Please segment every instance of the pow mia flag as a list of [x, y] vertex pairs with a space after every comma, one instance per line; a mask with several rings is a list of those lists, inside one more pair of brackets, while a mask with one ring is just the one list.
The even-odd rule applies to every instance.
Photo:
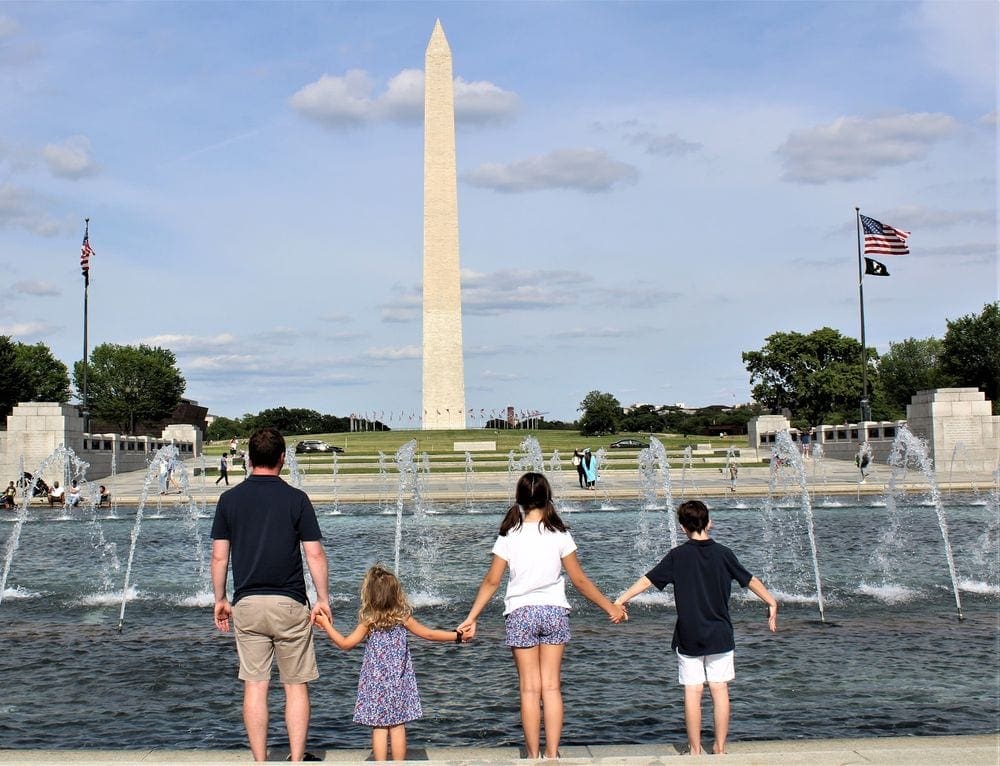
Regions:
[[865, 257], [865, 275], [882, 276], [890, 276], [889, 272], [884, 264], [871, 258]]

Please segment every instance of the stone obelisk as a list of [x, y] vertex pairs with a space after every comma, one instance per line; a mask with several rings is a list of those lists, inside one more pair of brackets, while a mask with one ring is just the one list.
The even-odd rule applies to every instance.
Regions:
[[431, 35], [425, 59], [424, 142], [423, 314], [423, 372], [422, 376], [423, 430], [464, 429], [466, 425], [460, 280], [453, 78], [451, 51], [439, 19]]

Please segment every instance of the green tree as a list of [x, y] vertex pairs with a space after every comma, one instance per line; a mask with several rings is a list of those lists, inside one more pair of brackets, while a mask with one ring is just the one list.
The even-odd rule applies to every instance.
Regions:
[[21, 343], [14, 344], [17, 360], [27, 379], [27, 387], [30, 393], [26, 400], [66, 403], [70, 397], [70, 381], [67, 367], [64, 363], [56, 359], [47, 345], [41, 342], [32, 345]]
[[622, 409], [619, 401], [611, 394], [594, 390], [588, 393], [578, 408], [583, 414], [579, 421], [581, 434], [586, 436], [616, 433], [619, 429], [619, 424], [622, 417]]
[[[853, 418], [858, 417], [862, 386], [861, 344], [828, 326], [807, 334], [778, 332], [769, 336], [761, 350], [742, 353], [742, 358], [751, 377], [752, 393], [756, 401], [771, 410], [789, 409], [796, 416], [816, 425], [832, 414], [854, 413]], [[872, 387], [876, 382], [875, 370], [870, 363], [877, 357], [873, 349], [866, 349], [869, 367], [869, 383]]]
[[940, 339], [931, 337], [923, 340], [912, 338], [896, 343], [890, 343], [890, 349], [878, 360], [879, 378], [884, 403], [895, 417], [902, 417], [914, 394], [918, 391], [950, 386], [951, 378], [943, 369], [941, 362], [944, 345]]
[[958, 386], [980, 388], [992, 402], [994, 413], [1000, 414], [1000, 301], [985, 305], [981, 315], [970, 314], [953, 321], [947, 320], [947, 330], [943, 342], [942, 367]]
[[[27, 386], [27, 377], [18, 363], [17, 353], [15, 344], [9, 336], [0, 335], [0, 379], [0, 418], [6, 418], [18, 402], [22, 400], [22, 396]], [[2, 423], [6, 425], [6, 419]]]
[[657, 413], [655, 405], [641, 405], [634, 408], [627, 414], [623, 415], [619, 423], [620, 428], [625, 431], [638, 433], [643, 432], [653, 433], [662, 431], [664, 427], [663, 418]]
[[226, 441], [234, 436], [239, 437], [246, 437], [249, 433], [244, 423], [241, 419], [234, 419], [223, 416], [215, 416], [208, 428], [206, 438], [213, 441]]
[[70, 399], [68, 371], [65, 364], [55, 358], [49, 348], [44, 343], [28, 344], [13, 341], [9, 336], [0, 336], [0, 412], [0, 418], [5, 418], [17, 403], [23, 401], [52, 401], [64, 403]]
[[[175, 355], [170, 350], [157, 347], [101, 344], [91, 354], [88, 375], [88, 397], [90, 410], [95, 417], [115, 424], [125, 433], [135, 433], [137, 425], [157, 422], [169, 416], [177, 405], [185, 389], [185, 380], [176, 365]], [[74, 383], [78, 396], [82, 399], [83, 361], [78, 361], [74, 366]]]

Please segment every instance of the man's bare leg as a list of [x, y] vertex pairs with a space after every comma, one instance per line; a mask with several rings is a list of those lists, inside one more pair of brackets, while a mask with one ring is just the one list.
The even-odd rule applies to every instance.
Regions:
[[684, 685], [685, 722], [689, 745], [689, 754], [694, 755], [702, 754], [701, 741], [701, 702], [704, 684], [696, 684]]
[[302, 683], [300, 684], [284, 684], [286, 700], [285, 709], [285, 718], [290, 750], [290, 761], [302, 761], [304, 757], [310, 717], [310, 706], [308, 684]]
[[245, 726], [252, 755], [255, 761], [261, 762], [267, 760], [268, 702], [268, 695], [269, 681], [244, 681], [244, 693], [243, 714]]
[[715, 731], [715, 740], [713, 748], [713, 754], [726, 754], [726, 746], [730, 717], [730, 702], [728, 692], [728, 682], [710, 682], [709, 687], [713, 703], [713, 715]]

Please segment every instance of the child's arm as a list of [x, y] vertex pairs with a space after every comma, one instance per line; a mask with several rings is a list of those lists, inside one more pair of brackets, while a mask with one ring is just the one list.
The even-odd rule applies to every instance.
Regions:
[[369, 631], [366, 624], [358, 624], [354, 630], [346, 637], [336, 630], [326, 615], [321, 612], [315, 617], [315, 623], [324, 630], [332, 641], [341, 649], [346, 651], [351, 649], [358, 645], [367, 635]]
[[778, 604], [776, 600], [763, 584], [761, 580], [754, 575], [748, 584], [748, 588], [759, 598], [767, 604], [768, 608], [768, 624], [769, 628], [772, 632], [776, 632], [777, 628], [777, 618]]
[[466, 618], [456, 629], [463, 634], [463, 640], [471, 640], [475, 637], [476, 629], [476, 620], [500, 586], [503, 574], [507, 566], [507, 561], [493, 553], [491, 565], [482, 582], [472, 607]]
[[589, 600], [608, 614], [612, 622], [616, 624], [628, 620], [627, 612], [621, 604], [613, 603], [599, 590], [585, 574], [574, 551], [563, 557], [562, 562], [563, 566], [576, 589]]
[[457, 630], [450, 631], [438, 629], [434, 629], [427, 627], [411, 616], [404, 624], [407, 630], [419, 637], [431, 641], [461, 643], [462, 633]]
[[652, 583], [647, 576], [644, 575], [637, 580], [624, 592], [616, 599], [615, 603], [623, 605], [652, 586]]

